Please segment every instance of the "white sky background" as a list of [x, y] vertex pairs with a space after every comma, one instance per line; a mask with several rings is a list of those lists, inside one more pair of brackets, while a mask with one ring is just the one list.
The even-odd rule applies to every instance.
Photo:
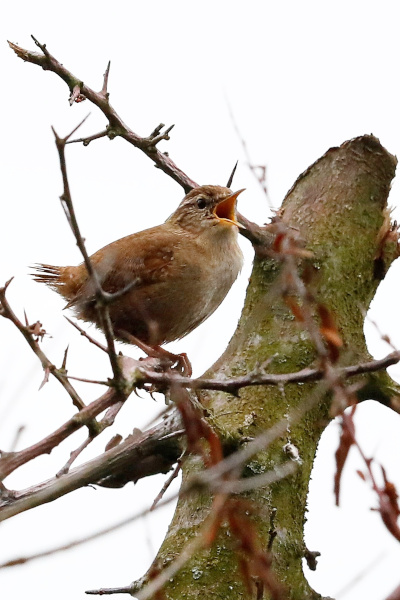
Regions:
[[[86, 136], [103, 129], [107, 121], [88, 101], [69, 108], [67, 86], [58, 78], [18, 59], [5, 43], [7, 39], [33, 50], [32, 32], [71, 72], [99, 90], [107, 61], [111, 58], [110, 101], [127, 124], [140, 135], [148, 135], [159, 122], [176, 125], [171, 140], [160, 145], [189, 176], [200, 183], [225, 184], [235, 160], [241, 160], [233, 187], [248, 189], [239, 199], [239, 211], [262, 224], [270, 215], [266, 201], [244, 164], [243, 153], [231, 123], [226, 104], [227, 97], [255, 164], [267, 164], [269, 197], [276, 208], [298, 175], [330, 147], [363, 133], [375, 133], [390, 152], [400, 155], [399, 3], [358, 1], [310, 2], [215, 1], [189, 2], [86, 1], [61, 3], [23, 0], [2, 6], [0, 45], [3, 88], [0, 99], [2, 116], [0, 284], [15, 275], [8, 298], [20, 316], [24, 307], [31, 321], [41, 320], [50, 335], [42, 345], [52, 360], [60, 364], [65, 347], [69, 344], [69, 373], [82, 377], [105, 378], [107, 361], [66, 323], [62, 313], [63, 299], [29, 279], [27, 266], [32, 263], [75, 264], [81, 260], [59, 203], [62, 188], [57, 156], [50, 125], [64, 136], [88, 113], [92, 114], [79, 133]], [[360, 465], [353, 453], [342, 482], [342, 507], [333, 507], [333, 453], [337, 443], [337, 426], [333, 423], [324, 436], [312, 481], [306, 541], [310, 549], [322, 552], [316, 573], [309, 574], [311, 583], [318, 592], [345, 600], [382, 600], [400, 581], [400, 548], [370, 509], [377, 501], [354, 472]], [[124, 141], [103, 139], [87, 146], [70, 145], [67, 156], [71, 188], [79, 222], [90, 253], [122, 236], [164, 221], [184, 195], [179, 186], [153, 167], [152, 162]], [[164, 535], [172, 508], [72, 551], [0, 572], [2, 597], [83, 600], [85, 589], [126, 585], [144, 573]], [[157, 476], [119, 490], [84, 489], [4, 523], [1, 527], [0, 562], [81, 537], [150, 505], [166, 477]], [[19, 425], [25, 426], [18, 448], [32, 444], [71, 416], [71, 402], [55, 380], [36, 393], [43, 376], [37, 360], [16, 330], [5, 320], [0, 321], [0, 448], [8, 450]], [[171, 348], [188, 352], [198, 375], [221, 354], [235, 328], [251, 263], [251, 250], [243, 240], [248, 263], [243, 276], [219, 311], [204, 325]], [[385, 464], [389, 476], [400, 488], [399, 451], [399, 417], [369, 402], [358, 410], [358, 431], [364, 450]], [[400, 328], [398, 311], [399, 267], [397, 263], [381, 286], [369, 315], [399, 348]], [[22, 488], [53, 475], [68, 458], [68, 443], [28, 465], [6, 480], [10, 487]], [[125, 435], [134, 427], [143, 427], [162, 406], [143, 395], [143, 399], [131, 396], [114, 429]], [[371, 353], [378, 358], [390, 351], [370, 324], [366, 328]], [[390, 199], [395, 218], [400, 219], [399, 184], [394, 183]], [[112, 433], [108, 433], [82, 456], [83, 461], [101, 451]], [[77, 386], [88, 403], [102, 391], [84, 384]], [[74, 448], [81, 442], [82, 432], [74, 436]], [[399, 381], [399, 366], [390, 372]]]

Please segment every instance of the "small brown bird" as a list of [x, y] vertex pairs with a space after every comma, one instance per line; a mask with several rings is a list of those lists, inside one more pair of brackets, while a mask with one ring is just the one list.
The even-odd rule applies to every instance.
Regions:
[[[223, 300], [240, 272], [243, 259], [237, 240], [239, 224], [236, 219], [236, 200], [242, 189], [234, 193], [226, 187], [206, 185], [194, 189], [187, 194], [176, 210], [163, 224], [128, 236], [109, 244], [92, 255], [90, 259], [97, 274], [103, 290], [111, 294], [122, 290], [134, 281], [133, 287], [109, 305], [110, 319], [117, 336], [123, 338], [121, 332], [127, 332], [146, 344], [154, 347], [181, 338], [193, 330], [213, 313]], [[96, 305], [93, 281], [89, 277], [84, 263], [77, 266], [60, 267], [43, 264], [36, 266], [35, 280], [47, 284], [68, 300], [67, 307], [73, 307], [80, 318], [100, 326]]]

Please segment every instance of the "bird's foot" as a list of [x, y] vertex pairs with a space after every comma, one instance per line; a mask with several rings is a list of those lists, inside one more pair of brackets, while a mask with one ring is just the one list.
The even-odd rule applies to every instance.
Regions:
[[191, 377], [192, 373], [192, 367], [189, 359], [186, 353], [176, 354], [169, 352], [160, 346], [156, 346], [152, 348], [160, 353], [160, 357], [165, 357], [165, 359], [171, 361], [173, 364], [172, 368], [180, 372], [183, 376], [187, 377]]
[[192, 367], [190, 362], [186, 353], [176, 354], [172, 353], [157, 345], [153, 346], [147, 344], [124, 330], [116, 330], [115, 334], [123, 340], [135, 345], [141, 349], [149, 357], [157, 359], [160, 361], [159, 368], [164, 371], [170, 369], [174, 369], [184, 376], [189, 377], [192, 375]]

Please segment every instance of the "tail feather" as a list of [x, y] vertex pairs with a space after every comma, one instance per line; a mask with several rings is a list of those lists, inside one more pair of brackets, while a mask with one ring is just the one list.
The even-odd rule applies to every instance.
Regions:
[[62, 267], [45, 264], [36, 264], [31, 267], [36, 271], [32, 275], [35, 282], [44, 283], [52, 287], [57, 289], [62, 283], [61, 277], [62, 273]]
[[78, 301], [81, 289], [84, 282], [85, 272], [80, 266], [76, 267], [63, 267], [39, 263], [31, 266], [35, 271], [31, 274], [35, 282], [44, 283], [64, 297], [68, 302], [66, 309], [74, 305]]

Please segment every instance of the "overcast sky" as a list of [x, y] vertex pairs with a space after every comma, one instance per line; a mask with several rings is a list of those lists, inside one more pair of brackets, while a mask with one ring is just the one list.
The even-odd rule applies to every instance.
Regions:
[[[67, 86], [56, 76], [19, 60], [6, 44], [7, 39], [33, 50], [32, 33], [73, 73], [95, 89], [100, 89], [106, 64], [111, 59], [110, 101], [127, 124], [140, 135], [148, 135], [158, 123], [175, 124], [170, 141], [159, 146], [197, 183], [225, 184], [235, 160], [240, 161], [234, 187], [248, 190], [239, 197], [239, 211], [261, 224], [270, 216], [269, 206], [245, 165], [245, 158], [228, 110], [229, 104], [255, 164], [266, 164], [270, 203], [276, 208], [298, 175], [330, 147], [367, 132], [376, 135], [391, 153], [400, 155], [399, 10], [397, 1], [246, 1], [160, 2], [71, 0], [66, 3], [23, 0], [3, 5], [0, 30], [3, 91], [0, 98], [2, 121], [2, 197], [0, 249], [0, 284], [15, 275], [8, 297], [21, 317], [24, 307], [31, 321], [41, 320], [50, 335], [43, 344], [51, 359], [60, 364], [65, 347], [70, 344], [69, 371], [76, 375], [103, 379], [108, 367], [104, 358], [64, 322], [60, 297], [28, 279], [28, 266], [33, 263], [76, 264], [81, 260], [59, 203], [62, 188], [51, 124], [63, 136], [90, 112], [80, 134], [89, 135], [103, 129], [106, 123], [100, 112], [86, 102], [69, 107]], [[345, 471], [341, 508], [333, 507], [333, 454], [337, 438], [337, 425], [331, 424], [323, 438], [312, 482], [306, 541], [310, 549], [322, 552], [317, 571], [309, 577], [317, 592], [346, 600], [382, 600], [400, 581], [400, 548], [370, 509], [377, 501], [354, 471], [360, 466], [354, 456]], [[153, 167], [152, 163], [124, 141], [103, 139], [87, 146], [70, 145], [67, 155], [70, 182], [79, 222], [90, 253], [122, 236], [164, 221], [184, 196], [180, 187]], [[0, 573], [3, 597], [84, 600], [84, 589], [125, 585], [145, 572], [164, 535], [173, 507], [76, 550]], [[165, 480], [161, 475], [120, 491], [84, 489], [49, 505], [19, 516], [1, 526], [0, 561], [44, 549], [94, 531], [150, 504]], [[37, 393], [43, 375], [36, 359], [8, 322], [0, 322], [0, 448], [8, 450], [19, 425], [25, 425], [18, 447], [33, 443], [71, 415], [70, 401], [54, 381]], [[171, 348], [188, 353], [199, 375], [222, 353], [236, 325], [251, 265], [252, 249], [243, 241], [246, 263], [242, 277], [220, 310], [204, 325]], [[379, 458], [400, 489], [399, 450], [399, 417], [368, 402], [358, 410], [358, 434], [366, 452]], [[400, 328], [398, 308], [400, 270], [397, 263], [381, 286], [369, 316], [400, 347]], [[68, 449], [62, 447], [22, 469], [7, 480], [10, 487], [22, 488], [53, 475], [68, 458]], [[163, 406], [144, 396], [130, 399], [116, 428], [122, 435], [145, 424]], [[371, 353], [379, 358], [390, 350], [380, 339], [375, 326], [370, 321], [365, 328]], [[394, 183], [390, 198], [394, 218], [400, 219], [399, 183]], [[78, 387], [88, 402], [100, 392], [84, 384]], [[104, 448], [102, 440], [81, 457], [84, 461]], [[400, 380], [400, 367], [393, 367], [392, 376]]]

